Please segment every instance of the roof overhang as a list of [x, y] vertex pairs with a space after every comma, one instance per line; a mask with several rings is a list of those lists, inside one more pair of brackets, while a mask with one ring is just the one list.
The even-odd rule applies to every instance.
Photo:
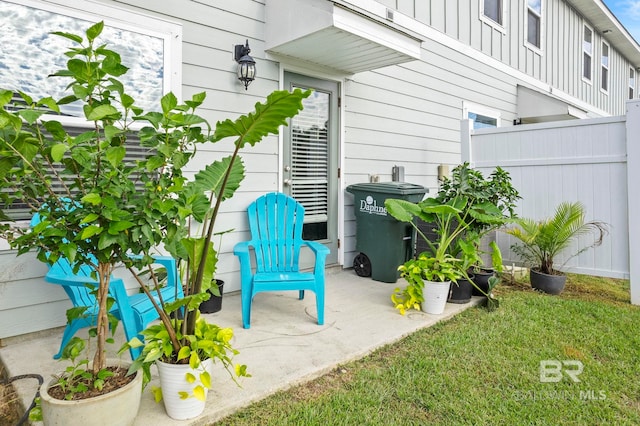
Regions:
[[265, 50], [276, 56], [282, 56], [344, 74], [351, 74], [420, 59], [421, 55], [421, 40], [393, 23], [393, 15], [398, 12], [387, 9], [387, 16], [378, 16], [374, 14], [364, 14], [351, 7], [346, 2], [335, 2], [328, 0], [268, 0], [266, 4], [266, 39]]
[[522, 124], [587, 118], [589, 113], [579, 108], [578, 108], [548, 94], [519, 85], [517, 87], [517, 116]]
[[589, 24], [593, 25], [595, 31], [599, 33], [636, 68], [640, 68], [640, 44], [632, 37], [628, 31], [601, 0], [567, 0], [567, 2], [586, 18]]

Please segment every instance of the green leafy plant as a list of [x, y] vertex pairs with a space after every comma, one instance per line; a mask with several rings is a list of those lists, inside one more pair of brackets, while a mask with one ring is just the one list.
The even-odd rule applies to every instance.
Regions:
[[[497, 166], [487, 179], [479, 170], [472, 169], [467, 161], [455, 167], [452, 171], [451, 176], [444, 179], [436, 197], [441, 203], [460, 197], [465, 197], [468, 202], [466, 207], [470, 209], [490, 204], [498, 208], [501, 214], [497, 215], [470, 217], [468, 229], [464, 233], [459, 245], [453, 248], [454, 255], [466, 258], [467, 266], [474, 271], [479, 271], [483, 264], [480, 249], [480, 241], [487, 234], [501, 227], [516, 217], [515, 210], [517, 200], [521, 198], [518, 192], [512, 185], [510, 173]], [[491, 265], [497, 270], [501, 268], [502, 264], [499, 260], [501, 256], [498, 246], [494, 244], [491, 247], [491, 257], [497, 261]]]
[[[409, 309], [419, 309], [421, 304], [424, 300], [422, 291], [424, 287], [424, 281], [456, 281], [466, 275], [465, 262], [460, 258], [455, 257], [451, 254], [453, 247], [458, 244], [458, 240], [470, 226], [473, 219], [479, 219], [488, 222], [502, 214], [494, 204], [485, 203], [469, 207], [469, 200], [465, 197], [460, 196], [443, 203], [436, 198], [428, 198], [417, 203], [399, 199], [388, 199], [384, 202], [388, 212], [399, 221], [409, 223], [413, 226], [419, 236], [427, 243], [429, 250], [420, 254], [414, 259], [409, 260], [399, 267], [402, 276], [409, 284], [403, 289], [397, 287], [392, 295], [392, 300], [396, 308], [403, 314]], [[432, 242], [420, 229], [415, 222], [416, 217], [428, 223], [433, 223], [437, 238]]]
[[527, 265], [545, 274], [560, 274], [555, 266], [555, 261], [558, 256], [570, 247], [573, 242], [579, 237], [595, 233], [594, 243], [578, 248], [566, 258], [565, 263], [574, 257], [593, 247], [601, 245], [604, 237], [608, 232], [608, 225], [600, 221], [593, 221], [585, 222], [585, 209], [583, 204], [579, 202], [564, 202], [558, 205], [553, 216], [540, 220], [535, 220], [527, 218], [520, 218], [515, 221], [517, 226], [505, 230], [505, 232], [517, 238], [521, 242], [510, 247]]
[[[83, 36], [62, 32], [53, 33], [74, 43], [67, 53], [67, 68], [54, 73], [52, 77], [69, 79], [69, 95], [57, 100], [47, 97], [35, 101], [26, 93], [18, 93], [25, 107], [17, 110], [11, 108], [14, 91], [0, 89], [0, 203], [5, 206], [22, 203], [40, 216], [41, 222], [30, 230], [12, 221], [0, 210], [0, 234], [21, 255], [35, 248], [39, 260], [52, 264], [64, 255], [77, 271], [83, 264], [91, 267], [98, 282], [96, 297], [98, 302], [95, 353], [89, 369], [95, 378], [106, 365], [105, 346], [109, 330], [108, 295], [111, 275], [116, 265], [123, 264], [138, 281], [141, 290], [151, 297], [147, 279], [140, 277], [139, 271], [149, 270], [153, 261], [152, 253], [163, 244], [172, 255], [186, 264], [185, 297], [171, 304], [154, 302], [169, 344], [163, 346], [161, 358], [172, 363], [188, 363], [211, 355], [206, 346], [210, 333], [199, 334], [202, 327], [196, 307], [209, 296], [204, 291], [211, 281], [217, 258], [211, 239], [221, 202], [231, 197], [244, 177], [244, 169], [237, 152], [246, 145], [253, 146], [267, 135], [277, 133], [279, 126], [302, 109], [302, 99], [310, 95], [309, 91], [276, 91], [269, 95], [265, 103], [257, 103], [254, 112], [217, 123], [214, 129], [196, 112], [205, 100], [205, 93], [197, 93], [181, 104], [172, 92], [162, 97], [158, 111], [144, 112], [126, 92], [118, 78], [127, 72], [119, 54], [98, 41], [105, 24], [99, 22], [86, 30]], [[235, 137], [234, 154], [208, 164], [190, 180], [182, 173], [201, 144], [211, 144], [229, 137]], [[60, 112], [60, 105], [79, 102], [90, 129], [78, 135], [70, 134], [60, 122], [43, 114]], [[141, 141], [134, 148], [144, 147], [148, 152], [144, 158], [134, 161], [125, 161], [134, 133]], [[193, 220], [206, 224], [203, 236], [190, 236], [189, 223]], [[158, 285], [158, 278], [151, 269], [151, 288]], [[172, 321], [171, 316], [178, 310], [184, 321]], [[246, 375], [246, 367], [239, 366], [235, 372]], [[231, 350], [227, 341], [222, 349]]]

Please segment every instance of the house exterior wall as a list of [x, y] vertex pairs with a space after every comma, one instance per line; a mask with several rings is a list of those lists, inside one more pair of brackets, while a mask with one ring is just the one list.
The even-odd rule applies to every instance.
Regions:
[[[564, 0], [542, 0], [542, 42], [541, 49], [532, 48], [526, 41], [526, 25], [527, 1], [504, 1], [504, 26], [491, 25], [491, 21], [482, 17], [483, 0], [375, 0], [384, 5], [414, 18], [458, 41], [550, 86], [606, 112], [610, 115], [624, 115], [628, 91], [629, 68], [633, 65], [610, 43], [609, 62], [610, 86], [608, 94], [600, 90], [602, 41], [608, 42], [607, 38], [577, 10]], [[586, 24], [594, 31], [592, 60], [594, 66], [592, 83], [582, 79], [582, 53], [583, 29]]]
[[[389, 0], [381, 1], [346, 0], [342, 3], [383, 4], [415, 19], [411, 31], [422, 38], [422, 60], [346, 76], [275, 58], [265, 52], [265, 6], [269, 0], [248, 0], [197, 2], [182, 0], [163, 2], [152, 0], [48, 0], [47, 4], [86, 12], [96, 21], [111, 13], [111, 19], [129, 20], [128, 25], [135, 26], [135, 14], [169, 21], [180, 26], [179, 90], [183, 99], [202, 91], [208, 92], [201, 114], [212, 123], [250, 111], [256, 103], [281, 86], [284, 70], [340, 81], [342, 93], [340, 156], [341, 177], [340, 250], [338, 263], [351, 268], [355, 253], [355, 224], [352, 195], [343, 190], [350, 184], [369, 181], [375, 175], [382, 181], [390, 181], [392, 166], [405, 166], [405, 181], [423, 185], [433, 193], [437, 192], [437, 170], [439, 164], [456, 165], [461, 159], [460, 120], [467, 109], [491, 110], [497, 114], [501, 123], [509, 125], [517, 118], [517, 85], [523, 84], [543, 91], [551, 86], [569, 101], [601, 115], [621, 113], [622, 97], [613, 101], [614, 83], [617, 76], [621, 90], [626, 88], [623, 72], [625, 61], [611, 49], [611, 93], [608, 100], [595, 91], [585, 89], [581, 80], [581, 17], [561, 1], [546, 0], [545, 20], [556, 24], [544, 26], [551, 35], [547, 36], [543, 54], [535, 54], [523, 48], [521, 24], [525, 12], [508, 3], [507, 31], [503, 33], [487, 26], [479, 17], [479, 1], [472, 0], [468, 9], [465, 2], [444, 0]], [[0, 241], [0, 339], [53, 327], [65, 325], [64, 310], [69, 304], [62, 290], [42, 281], [46, 268], [31, 255], [17, 257]], [[239, 267], [232, 250], [235, 243], [249, 238], [245, 209], [260, 193], [281, 190], [282, 138], [273, 136], [242, 153], [247, 172], [244, 182], [234, 197], [223, 204], [217, 230], [235, 229], [221, 240], [217, 277], [225, 281], [225, 291], [240, 290]], [[257, 78], [246, 92], [237, 81], [232, 53], [233, 45], [243, 43], [248, 38], [258, 70]], [[200, 150], [191, 171], [231, 151], [231, 141]], [[599, 64], [599, 40], [597, 35], [593, 60]], [[564, 42], [553, 43], [553, 34], [564, 34]], [[37, 0], [22, 0], [34, 5], [43, 4]], [[128, 282], [133, 292], [136, 283]]]

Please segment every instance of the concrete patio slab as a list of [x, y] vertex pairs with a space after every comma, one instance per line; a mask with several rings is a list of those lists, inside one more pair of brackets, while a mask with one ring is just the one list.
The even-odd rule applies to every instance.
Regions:
[[[224, 294], [222, 311], [206, 315], [211, 322], [235, 329], [234, 346], [241, 352], [234, 361], [247, 365], [251, 378], [241, 379], [242, 388], [238, 388], [229, 378], [222, 368], [214, 378], [214, 388], [210, 391], [204, 413], [197, 418], [185, 421], [174, 421], [166, 415], [163, 405], [154, 403], [149, 387], [144, 390], [140, 410], [134, 425], [210, 425], [239, 409], [276, 392], [323, 375], [340, 365], [360, 358], [382, 346], [394, 342], [419, 329], [427, 327], [480, 303], [483, 299], [475, 297], [470, 304], [448, 304], [443, 315], [432, 315], [414, 311], [402, 317], [393, 307], [389, 297], [396, 285], [359, 277], [351, 270], [328, 270], [326, 284], [325, 325], [319, 326], [316, 321], [315, 295], [309, 291], [303, 301], [297, 300], [297, 292], [262, 293], [255, 296], [253, 305], [251, 329], [243, 329], [239, 293]], [[66, 364], [51, 359], [61, 341], [62, 328], [49, 332], [6, 341], [0, 351], [0, 359], [11, 376], [30, 373], [40, 374], [47, 380], [55, 373], [63, 370]], [[24, 404], [28, 406], [37, 388], [35, 381], [24, 380], [16, 384]], [[123, 338], [120, 334], [114, 350], [121, 346]], [[159, 386], [156, 374], [149, 386]]]

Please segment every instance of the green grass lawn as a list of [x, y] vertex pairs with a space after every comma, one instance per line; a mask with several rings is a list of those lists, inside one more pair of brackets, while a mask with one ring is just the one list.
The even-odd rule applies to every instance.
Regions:
[[[496, 291], [502, 305], [496, 312], [488, 312], [482, 308], [469, 309], [452, 319], [416, 333], [395, 344], [384, 347], [362, 360], [341, 366], [331, 373], [306, 384], [276, 394], [221, 421], [222, 425], [454, 425], [636, 425], [640, 424], [640, 307], [629, 305], [629, 290], [627, 281], [571, 275], [563, 295], [553, 296], [536, 293], [525, 283], [502, 284]], [[547, 363], [541, 374], [541, 363]], [[570, 377], [571, 372], [579, 383]]]

